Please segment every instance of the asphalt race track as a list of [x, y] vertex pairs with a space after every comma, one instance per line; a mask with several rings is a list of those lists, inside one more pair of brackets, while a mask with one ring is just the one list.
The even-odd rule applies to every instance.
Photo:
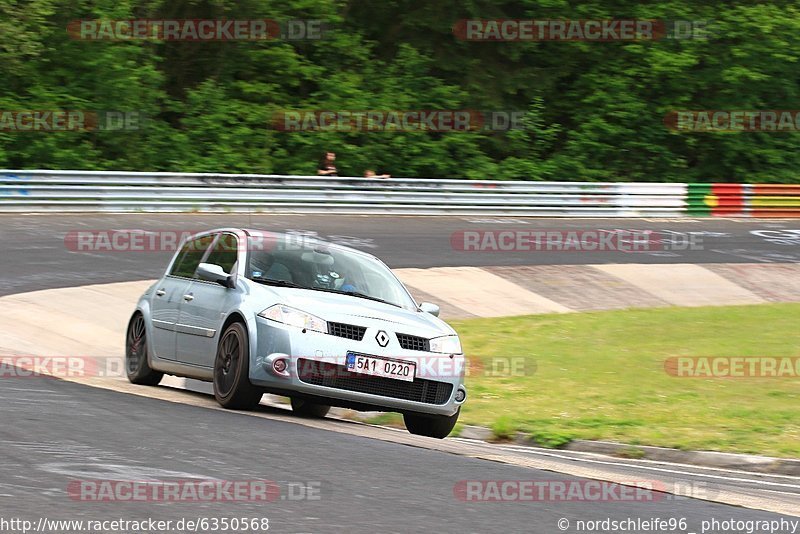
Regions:
[[[698, 532], [703, 520], [781, 520], [779, 515], [657, 493], [634, 502], [463, 502], [453, 491], [460, 481], [500, 480], [575, 481], [575, 477], [472, 458], [272, 420], [112, 392], [45, 378], [32, 378], [3, 384], [0, 423], [4, 461], [0, 465], [0, 503], [4, 515], [37, 522], [43, 516], [50, 520], [82, 519], [171, 520], [206, 518], [269, 518], [271, 532], [503, 532], [556, 533], [562, 517], [573, 525], [565, 531], [576, 532], [577, 520], [685, 518], [688, 532]], [[271, 502], [91, 502], [64, 495], [74, 481], [115, 479], [180, 480], [207, 478], [226, 480], [271, 480], [279, 486], [281, 495]], [[314, 488], [313, 496], [301, 497], [300, 487]], [[646, 474], [631, 474], [631, 480], [645, 480]]]
[[[52, 288], [158, 278], [172, 253], [117, 251], [81, 252], [70, 250], [65, 241], [70, 233], [92, 231], [143, 230], [162, 233], [179, 233], [229, 226], [281, 231], [290, 230], [315, 233], [323, 238], [374, 253], [394, 268], [415, 267], [629, 263], [800, 263], [800, 222], [791, 220], [671, 219], [667, 220], [615, 219], [569, 219], [442, 217], [385, 217], [294, 215], [115, 214], [111, 215], [0, 215], [0, 246], [4, 252], [0, 276], [0, 295]], [[621, 230], [653, 231], [659, 240], [649, 251], [631, 252], [609, 250], [590, 252], [562, 251], [510, 251], [480, 252], [457, 250], [450, 241], [453, 235], [465, 231], [523, 231], [542, 230], [563, 232], [600, 230], [610, 232]]]
[[[269, 532], [438, 532], [442, 533], [515, 532], [550, 534], [561, 532], [701, 532], [702, 521], [797, 521], [800, 514], [800, 483], [796, 477], [750, 474], [735, 470], [709, 469], [632, 460], [611, 460], [589, 455], [475, 443], [457, 439], [441, 441], [409, 436], [404, 432], [333, 420], [311, 424], [279, 408], [263, 406], [255, 413], [234, 413], [214, 408], [212, 399], [197, 392], [139, 387], [136, 395], [43, 377], [0, 379], [0, 510], [2, 519], [49, 520], [187, 520], [231, 518], [269, 519]], [[207, 215], [149, 215], [1, 216], [0, 243], [3, 247], [0, 295], [60, 287], [147, 279], [159, 276], [172, 252], [75, 252], [65, 244], [65, 236], [74, 231], [143, 229], [152, 232], [180, 232], [227, 226], [308, 232], [375, 253], [393, 267], [627, 263], [800, 262], [800, 223], [791, 221], [715, 220], [581, 220], [366, 217]], [[692, 251], [673, 246], [645, 253], [508, 252], [482, 253], [454, 250], [450, 236], [463, 230], [529, 230], [535, 228], [560, 231], [583, 230], [648, 229], [670, 237], [694, 235], [701, 246]], [[608, 480], [610, 475], [627, 481], [680, 480], [684, 487], [711, 489], [690, 499], [658, 491], [638, 500], [549, 500], [534, 502], [465, 502], [459, 490], [466, 481], [530, 481], [585, 484], [589, 479]], [[272, 502], [217, 501], [209, 502], [92, 502], [69, 494], [79, 480], [179, 481], [209, 479], [228, 481], [273, 480], [280, 492]], [[578, 521], [685, 519], [685, 526], [578, 529]], [[754, 509], [722, 504], [751, 499]], [[705, 532], [741, 532], [720, 525]], [[175, 401], [161, 400], [158, 392], [174, 395]], [[781, 515], [761, 509], [781, 509], [794, 515]], [[0, 532], [19, 532], [6, 526], [0, 525]]]

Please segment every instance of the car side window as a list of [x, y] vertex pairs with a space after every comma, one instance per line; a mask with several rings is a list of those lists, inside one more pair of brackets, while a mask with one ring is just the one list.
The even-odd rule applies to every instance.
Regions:
[[221, 235], [214, 245], [212, 250], [205, 263], [220, 265], [227, 274], [231, 274], [238, 257], [238, 241], [235, 235], [226, 233]]
[[194, 278], [196, 270], [207, 250], [213, 241], [215, 235], [208, 235], [187, 242], [182, 249], [180, 254], [174, 264], [170, 273], [170, 275], [188, 278]]

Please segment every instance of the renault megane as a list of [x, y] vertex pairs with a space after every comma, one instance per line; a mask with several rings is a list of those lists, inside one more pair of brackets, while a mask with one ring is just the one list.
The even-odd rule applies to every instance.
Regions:
[[294, 411], [304, 417], [324, 417], [331, 406], [402, 413], [409, 432], [441, 439], [451, 433], [466, 397], [463, 350], [456, 332], [438, 317], [439, 307], [428, 303], [418, 304], [391, 270], [375, 257], [360, 251], [303, 236], [241, 229], [221, 229], [196, 234], [184, 241], [160, 279], [143, 294], [129, 323], [126, 341], [126, 368], [128, 379], [135, 384], [157, 385], [165, 373], [213, 382], [214, 398], [226, 409], [248, 409], [256, 406], [265, 392], [288, 396]]

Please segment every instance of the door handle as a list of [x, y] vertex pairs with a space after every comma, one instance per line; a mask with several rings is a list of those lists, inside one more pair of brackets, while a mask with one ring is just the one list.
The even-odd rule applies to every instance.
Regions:
[[194, 300], [194, 296], [192, 294], [188, 294], [183, 296], [183, 299], [188, 302]]
[[166, 293], [167, 292], [163, 289], [160, 289], [156, 291], [156, 296], [160, 297], [165, 295]]

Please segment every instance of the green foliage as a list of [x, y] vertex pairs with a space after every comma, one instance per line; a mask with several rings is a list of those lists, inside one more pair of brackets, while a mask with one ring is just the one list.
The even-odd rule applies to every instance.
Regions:
[[514, 436], [517, 430], [515, 426], [515, 423], [511, 417], [503, 415], [495, 419], [492, 424], [491, 428], [493, 435], [496, 440], [505, 441], [511, 440]]
[[[151, 0], [0, 0], [0, 110], [42, 110], [61, 109], [137, 111], [148, 116], [145, 128], [137, 131], [53, 132], [0, 132], [0, 166], [7, 168], [53, 168], [314, 174], [319, 156], [326, 150], [337, 151], [340, 175], [361, 176], [367, 167], [409, 177], [549, 180], [798, 182], [800, 135], [787, 133], [676, 133], [664, 127], [664, 114], [677, 109], [796, 109], [800, 100], [800, 9], [793, 3], [710, 2], [678, 0], [656, 2], [539, 0], [507, 1], [472, 0], [357, 2], [353, 0], [215, 0], [211, 2]], [[336, 27], [325, 40], [313, 41], [219, 42], [83, 41], [70, 38], [66, 30], [69, 21], [93, 19], [153, 18], [322, 19]], [[453, 36], [453, 23], [464, 18], [608, 19], [623, 18], [714, 20], [710, 39], [621, 42], [466, 42]], [[438, 110], [524, 111], [524, 128], [507, 132], [280, 132], [270, 126], [275, 113], [287, 110]]]
[[566, 432], [554, 430], [538, 430], [529, 433], [530, 441], [539, 446], [547, 448], [559, 448], [568, 444], [573, 440], [573, 436], [570, 432]]

